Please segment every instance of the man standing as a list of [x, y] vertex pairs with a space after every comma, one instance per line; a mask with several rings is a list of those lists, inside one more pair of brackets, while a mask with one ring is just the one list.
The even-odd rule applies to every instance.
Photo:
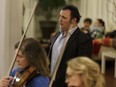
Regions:
[[[53, 87], [66, 87], [65, 80], [66, 64], [67, 61], [75, 57], [80, 56], [85, 56], [90, 57], [92, 52], [92, 39], [87, 35], [80, 31], [79, 27], [78, 26], [79, 21], [81, 16], [80, 15], [78, 10], [75, 6], [69, 5], [64, 7], [63, 7], [61, 11], [60, 10], [59, 18], [59, 22], [61, 30], [61, 31], [56, 34], [55, 37], [52, 42], [49, 54], [49, 57], [51, 60], [50, 59], [51, 63], [51, 72], [52, 74], [54, 70], [58, 59], [60, 54], [61, 54], [61, 50], [63, 50], [62, 48], [65, 40], [66, 42], [66, 46], [64, 51], [62, 57], [58, 70], [56, 74], [56, 77], [54, 82], [52, 86]], [[68, 39], [67, 37], [68, 35]]]

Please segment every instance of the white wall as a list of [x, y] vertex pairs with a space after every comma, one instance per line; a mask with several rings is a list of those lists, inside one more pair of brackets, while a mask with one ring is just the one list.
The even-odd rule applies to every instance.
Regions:
[[20, 1], [22, 0], [16, 1], [18, 0], [0, 0], [0, 29], [1, 27], [0, 35], [1, 39], [0, 37], [0, 71], [1, 69], [0, 73], [0, 77], [4, 75], [8, 72], [9, 66], [13, 57], [14, 53], [13, 47], [14, 49], [14, 44], [21, 36], [21, 16], [19, 12], [21, 5], [20, 6], [19, 1]]
[[[7, 74], [7, 73], [9, 69], [10, 64], [11, 66], [11, 62], [14, 56], [14, 44], [21, 39], [21, 35], [23, 26], [22, 14], [23, 2], [25, 0], [0, 0], [0, 25], [1, 29], [0, 34], [1, 35], [0, 38], [1, 36], [0, 41], [0, 70], [3, 70], [1, 71], [0, 72], [0, 77], [6, 74]], [[27, 36], [34, 36], [33, 32], [35, 31], [29, 30], [27, 34]], [[27, 14], [29, 15], [27, 16], [29, 17], [31, 12]], [[26, 22], [28, 22], [28, 18], [27, 18]], [[32, 29], [32, 26], [30, 26], [30, 29]]]
[[[23, 5], [25, 9], [23, 19], [23, 29], [25, 30], [29, 21], [29, 19], [31, 15], [32, 11], [33, 13], [34, 5], [36, 4], [36, 0], [23, 0], [22, 5]], [[35, 28], [36, 30], [35, 22], [36, 18], [35, 20], [35, 16], [34, 15], [29, 26], [26, 36], [29, 37], [35, 37]]]
[[5, 53], [5, 48], [4, 50], [6, 43], [5, 39], [6, 35], [5, 37], [6, 28], [5, 30], [6, 26], [5, 28], [6, 18], [6, 6], [5, 8], [6, 4], [6, 0], [1, 1], [3, 0], [1, 0], [0, 3], [0, 13], [1, 11], [0, 16], [0, 29], [1, 27], [0, 32], [0, 70], [3, 70], [0, 72], [0, 76], [3, 75], [4, 71], [5, 73], [5, 67], [4, 69], [5, 63], [5, 59], [4, 58], [6, 54], [7, 56], [7, 53]]
[[[81, 20], [81, 24], [79, 25], [82, 25], [83, 18], [84, 20], [87, 16], [88, 17], [92, 18], [93, 22], [98, 18], [101, 18], [105, 21], [106, 25], [106, 30], [109, 31], [116, 29], [116, 25], [114, 22], [113, 24], [112, 17], [111, 13], [108, 12], [107, 7], [107, 2], [110, 1], [115, 1], [116, 4], [116, 1], [114, 0], [80, 0], [76, 1], [76, 0], [74, 1], [74, 5], [76, 5], [79, 9], [80, 12], [82, 16]], [[114, 8], [110, 2], [109, 7], [110, 11], [114, 11]]]

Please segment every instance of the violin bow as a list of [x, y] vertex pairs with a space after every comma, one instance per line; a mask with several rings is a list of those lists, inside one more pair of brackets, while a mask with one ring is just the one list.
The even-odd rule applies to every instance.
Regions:
[[24, 39], [30, 24], [34, 14], [36, 8], [39, 2], [39, 0], [36, 0], [36, 4], [35, 2], [30, 18], [29, 16], [29, 20], [25, 29], [24, 28], [24, 32], [22, 36], [19, 44], [16, 52], [10, 66], [8, 73], [8, 76], [10, 74], [14, 66], [16, 59], [18, 53]]
[[65, 50], [67, 44], [67, 40], [69, 37], [68, 33], [64, 41], [64, 43], [62, 47], [61, 52], [59, 56], [55, 67], [53, 72], [51, 76], [51, 80], [49, 86], [50, 87], [52, 87], [54, 81], [56, 77], [57, 72], [61, 62], [63, 54]]

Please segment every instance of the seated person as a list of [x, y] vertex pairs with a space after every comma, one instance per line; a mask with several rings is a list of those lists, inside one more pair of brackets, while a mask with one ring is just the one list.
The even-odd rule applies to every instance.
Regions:
[[114, 38], [116, 38], [116, 29], [110, 32], [106, 33], [105, 37]]
[[93, 43], [93, 55], [98, 55], [99, 51], [101, 47], [101, 45], [109, 47], [112, 47], [116, 49], [116, 38], [106, 37], [104, 38], [102, 38], [96, 39], [92, 41]]
[[81, 28], [81, 29], [84, 33], [89, 35], [90, 33], [90, 27], [92, 23], [92, 20], [90, 18], [86, 18], [84, 21], [84, 27]]
[[102, 19], [98, 19], [94, 22], [96, 23], [91, 27], [90, 34], [93, 39], [100, 38], [102, 38], [104, 36], [105, 28], [105, 23]]
[[113, 30], [113, 31], [106, 34], [105, 37], [111, 39], [111, 46], [116, 49], [116, 30]]
[[104, 87], [105, 83], [104, 79], [100, 72], [100, 69], [97, 63], [96, 63], [90, 59], [86, 57], [77, 57], [73, 59], [69, 61], [68, 61], [67, 65], [66, 78], [65, 82], [67, 83], [67, 87]]
[[[18, 67], [12, 70], [12, 73], [11, 71], [10, 76], [6, 76], [1, 78], [0, 83], [0, 87], [10, 87], [8, 86], [17, 87], [48, 87], [49, 83], [49, 77], [48, 79], [49, 71], [49, 64], [47, 56], [44, 50], [41, 46], [39, 42], [36, 40], [32, 38], [26, 38], [28, 39], [24, 39], [24, 41], [23, 41], [16, 58], [17, 65]], [[15, 47], [16, 52], [19, 44], [19, 43], [18, 41], [15, 46]], [[25, 79], [23, 78], [25, 75]]]

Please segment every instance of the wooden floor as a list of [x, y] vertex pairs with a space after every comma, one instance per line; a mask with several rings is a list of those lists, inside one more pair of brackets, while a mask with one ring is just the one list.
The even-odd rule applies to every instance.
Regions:
[[[116, 87], [116, 78], [114, 78], [114, 61], [110, 62], [107, 62], [106, 65], [106, 71], [104, 75], [106, 83], [106, 86], [104, 87]], [[100, 65], [101, 65], [101, 64], [100, 63]]]
[[107, 87], [116, 87], [116, 78], [114, 78], [114, 67], [108, 67], [105, 74], [106, 86]]

